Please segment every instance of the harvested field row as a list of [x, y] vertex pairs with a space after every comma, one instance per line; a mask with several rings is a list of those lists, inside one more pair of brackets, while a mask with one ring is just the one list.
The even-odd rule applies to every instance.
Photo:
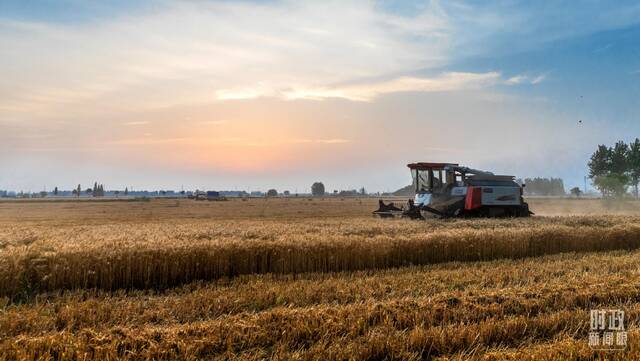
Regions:
[[117, 227], [71, 227], [58, 230], [30, 228], [27, 243], [17, 241], [26, 231], [19, 227], [4, 231], [5, 246], [0, 252], [0, 295], [15, 298], [23, 298], [37, 293], [66, 289], [98, 288], [106, 290], [129, 289], [164, 289], [199, 280], [210, 280], [252, 274], [296, 274], [312, 272], [330, 272], [378, 269], [456, 261], [464, 262], [531, 257], [564, 252], [582, 252], [636, 249], [640, 247], [640, 224], [636, 218], [624, 217], [603, 220], [588, 217], [575, 219], [522, 220], [510, 224], [507, 220], [446, 222], [451, 226], [446, 228], [443, 222], [383, 222], [372, 220], [321, 222], [280, 222], [269, 225], [242, 222], [203, 224], [194, 229], [188, 225], [172, 226], [128, 224]]
[[[230, 220], [234, 219], [253, 220], [279, 220], [333, 218], [351, 218], [367, 216], [378, 207], [378, 198], [347, 198], [292, 197], [288, 198], [272, 198], [231, 199], [225, 202], [201, 202], [185, 199], [156, 199], [117, 201], [107, 201], [96, 199], [88, 199], [57, 201], [52, 199], [40, 201], [36, 200], [18, 200], [8, 202], [0, 198], [0, 223], [28, 222], [61, 225], [120, 223], [135, 220], [139, 222], [162, 222], [204, 220]], [[549, 198], [527, 198], [526, 200], [537, 216], [598, 215], [638, 215], [640, 211], [640, 201], [629, 199], [625, 200]], [[395, 199], [385, 198], [399, 205], [406, 203], [408, 197], [396, 197]]]

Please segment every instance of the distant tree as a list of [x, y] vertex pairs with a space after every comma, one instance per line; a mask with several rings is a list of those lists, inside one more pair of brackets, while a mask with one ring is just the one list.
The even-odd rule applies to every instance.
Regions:
[[629, 146], [622, 141], [618, 141], [610, 151], [611, 163], [609, 170], [611, 173], [619, 175], [626, 175], [629, 169], [629, 162], [627, 157], [629, 152]]
[[323, 196], [325, 193], [325, 187], [323, 183], [321, 182], [314, 182], [311, 187], [311, 191], [313, 196]]
[[559, 178], [543, 178], [537, 177], [532, 179], [527, 177], [524, 181], [524, 184], [526, 184], [524, 191], [527, 195], [548, 196], [561, 196], [565, 195], [565, 192], [563, 180]]
[[126, 196], [127, 196], [129, 192], [127, 187], [125, 187], [124, 194]]
[[592, 180], [595, 187], [605, 196], [611, 196], [622, 197], [626, 192], [630, 179], [629, 175], [631, 161], [629, 157], [631, 153], [629, 146], [622, 141], [618, 141], [613, 148], [603, 145], [599, 145], [597, 149], [592, 155], [588, 164], [589, 170], [589, 176]]
[[627, 189], [628, 176], [612, 173], [611, 174], [598, 176], [593, 179], [593, 185], [597, 188], [602, 192], [603, 196], [610, 196], [621, 197], [625, 194]]
[[290, 196], [290, 191], [288, 190], [286, 190], [282, 193], [286, 196]]
[[76, 190], [76, 193], [77, 197], [80, 197], [81, 193], [81, 186], [79, 183]]
[[49, 194], [45, 191], [41, 191], [40, 193], [40, 197], [43, 198], [44, 198]]
[[577, 196], [575, 197], [580, 197], [583, 192], [582, 191], [579, 187], [575, 187], [570, 190], [570, 192], [571, 194]]
[[267, 192], [267, 197], [276, 197], [278, 194], [277, 190], [275, 189], [269, 189]]
[[592, 155], [588, 164], [589, 170], [589, 176], [592, 180], [596, 177], [605, 175], [609, 173], [610, 169], [610, 150], [607, 146], [603, 145], [599, 145], [596, 151]]
[[57, 185], [54, 189], [53, 193], [56, 197], [58, 194], [58, 189]]
[[627, 156], [628, 164], [629, 174], [634, 190], [635, 197], [638, 198], [639, 194], [640, 172], [640, 139], [636, 138], [634, 142], [630, 144]]
[[364, 195], [363, 196], [367, 194], [366, 191], [366, 190], [363, 186], [359, 191], [360, 195]]

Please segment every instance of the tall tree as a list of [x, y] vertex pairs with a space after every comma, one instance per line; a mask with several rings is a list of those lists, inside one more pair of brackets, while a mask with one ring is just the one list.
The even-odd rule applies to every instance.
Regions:
[[627, 157], [629, 173], [631, 180], [631, 182], [634, 187], [634, 193], [637, 199], [639, 195], [639, 191], [638, 189], [640, 181], [640, 139], [636, 138], [634, 142], [629, 145]]
[[629, 146], [622, 141], [618, 141], [615, 145], [610, 151], [610, 155], [611, 163], [610, 172], [619, 175], [626, 175], [629, 170], [628, 164], [629, 164], [628, 160]]
[[630, 169], [629, 154], [630, 150], [628, 145], [622, 141], [618, 141], [614, 146], [609, 148], [603, 145], [599, 145], [598, 148], [591, 157], [589, 164], [589, 174], [594, 184], [601, 192], [605, 196], [615, 195], [616, 196], [622, 196], [626, 193], [628, 184], [630, 179], [628, 175]]
[[76, 190], [77, 197], [80, 197], [81, 191], [81, 186], [79, 183]]

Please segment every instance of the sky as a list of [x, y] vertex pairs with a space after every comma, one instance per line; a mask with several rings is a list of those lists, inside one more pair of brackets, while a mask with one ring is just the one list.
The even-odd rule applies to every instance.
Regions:
[[188, 189], [309, 191], [312, 183], [321, 180], [328, 190], [365, 188], [369, 191], [393, 191], [411, 182], [406, 163], [421, 161], [452, 162], [522, 178], [540, 176], [564, 178], [566, 188], [583, 185], [588, 159], [598, 145], [640, 138], [640, 3], [629, 1], [350, 1], [249, 1], [161, 0], [156, 1], [0, 0], [0, 189], [31, 191], [104, 183], [106, 189]]

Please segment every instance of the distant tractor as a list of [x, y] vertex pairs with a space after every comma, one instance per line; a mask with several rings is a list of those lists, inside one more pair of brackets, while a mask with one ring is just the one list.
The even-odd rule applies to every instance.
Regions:
[[386, 204], [380, 199], [379, 204], [379, 209], [373, 212], [381, 217], [393, 217], [397, 216], [420, 219], [431, 216], [443, 218], [456, 217], [527, 217], [533, 214], [523, 198], [523, 187], [516, 183], [513, 176], [505, 175], [495, 175], [491, 172], [483, 171], [461, 166], [453, 163], [430, 163], [423, 162], [407, 164], [412, 173], [415, 198], [407, 202], [406, 206], [399, 208], [392, 203]]
[[208, 201], [225, 201], [228, 199], [227, 198], [221, 195], [220, 192], [216, 191], [207, 191], [205, 192], [196, 190], [193, 195], [193, 198], [198, 201], [198, 200], [203, 201], [207, 200]]
[[207, 200], [216, 200], [220, 199], [220, 193], [216, 191], [208, 191], [207, 190], [206, 195]]

